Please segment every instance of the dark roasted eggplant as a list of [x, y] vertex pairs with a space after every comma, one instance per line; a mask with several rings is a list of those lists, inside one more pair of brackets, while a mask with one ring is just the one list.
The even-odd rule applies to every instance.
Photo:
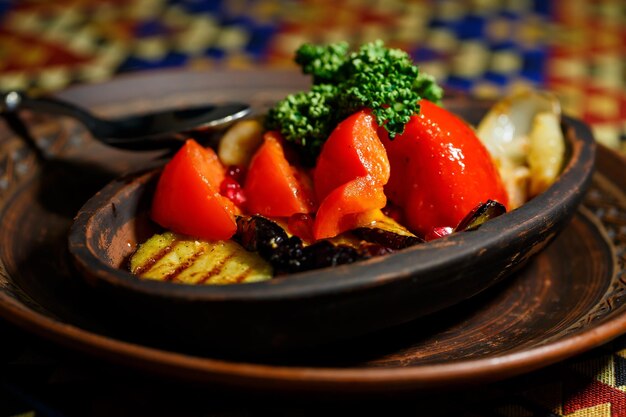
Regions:
[[474, 230], [487, 221], [503, 214], [506, 212], [506, 207], [497, 201], [489, 200], [485, 203], [480, 204], [476, 207], [461, 220], [455, 229], [455, 232]]
[[[131, 271], [142, 278], [192, 283], [221, 284], [239, 282], [250, 282], [270, 279], [272, 275], [280, 275], [345, 264], [388, 254], [424, 242], [421, 238], [414, 235], [391, 218], [380, 213], [375, 213], [365, 222], [367, 226], [359, 227], [348, 233], [332, 239], [326, 239], [308, 244], [298, 237], [290, 235], [279, 223], [257, 215], [237, 218], [237, 231], [234, 237], [235, 242], [228, 241], [208, 242], [188, 239], [169, 233], [154, 236], [140, 247], [131, 260]], [[503, 214], [506, 210], [503, 204], [491, 200], [474, 208], [460, 223], [454, 231], [474, 230], [486, 221]]]
[[414, 236], [396, 235], [392, 232], [383, 230], [379, 233], [373, 228], [365, 227], [358, 233], [363, 236], [358, 239], [323, 240], [307, 245], [299, 238], [295, 236], [291, 236], [277, 223], [261, 216], [239, 217], [237, 221], [238, 229], [234, 238], [247, 250], [256, 251], [272, 265], [276, 274], [294, 273], [314, 269], [351, 263], [376, 256], [384, 255], [397, 250], [422, 241]]
[[400, 234], [387, 230], [374, 227], [361, 227], [353, 230], [352, 232], [356, 237], [364, 241], [379, 245], [392, 251], [395, 250], [400, 250], [424, 242], [424, 240], [414, 235], [406, 235]]

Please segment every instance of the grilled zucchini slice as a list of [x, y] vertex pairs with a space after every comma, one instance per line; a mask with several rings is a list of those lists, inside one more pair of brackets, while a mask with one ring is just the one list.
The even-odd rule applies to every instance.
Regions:
[[256, 253], [248, 251], [234, 241], [219, 241], [211, 242], [191, 239], [169, 232], [155, 235], [140, 246], [130, 259], [130, 269], [132, 273], [140, 278], [189, 284], [223, 284], [244, 283], [262, 281], [271, 279], [273, 275], [272, 267]]

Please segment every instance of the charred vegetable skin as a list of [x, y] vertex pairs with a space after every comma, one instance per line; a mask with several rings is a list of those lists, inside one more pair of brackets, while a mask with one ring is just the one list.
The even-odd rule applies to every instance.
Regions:
[[[358, 239], [354, 244], [337, 243], [324, 239], [310, 245], [306, 246], [298, 236], [289, 236], [280, 225], [261, 216], [237, 217], [237, 232], [234, 239], [248, 251], [255, 252], [272, 265], [276, 274], [283, 274], [299, 272], [350, 263], [392, 253], [424, 242], [421, 238], [375, 227], [359, 227], [349, 233]], [[506, 212], [505, 206], [495, 201], [490, 200], [475, 207], [456, 227], [454, 231], [465, 231], [477, 229], [481, 224]]]
[[202, 241], [186, 237], [169, 232], [153, 236], [139, 247], [130, 260], [130, 269], [132, 273], [144, 279], [189, 284], [208, 284], [217, 285], [254, 282], [272, 279], [273, 273], [271, 266], [256, 253], [247, 251], [242, 247], [231, 240], [219, 241]]
[[[328, 240], [321, 240], [307, 247], [299, 237], [291, 236], [278, 224], [261, 216], [237, 217], [237, 232], [234, 238], [238, 243], [231, 241], [208, 242], [183, 237], [169, 232], [155, 235], [141, 245], [130, 260], [130, 269], [133, 274], [145, 279], [193, 284], [229, 284], [269, 280], [274, 275], [293, 273], [350, 263], [388, 254], [424, 242], [421, 238], [407, 234], [401, 229], [396, 229], [395, 223], [382, 219], [381, 227], [358, 227], [349, 233], [356, 238], [347, 243], [338, 243]], [[454, 231], [474, 230], [486, 221], [505, 213], [504, 206], [492, 200], [478, 206], [461, 221]]]
[[387, 230], [373, 227], [358, 227], [350, 232], [358, 238], [358, 239], [382, 246], [389, 251], [399, 250], [425, 242], [424, 240], [415, 236], [398, 234]]
[[234, 237], [246, 250], [258, 252], [260, 256], [271, 264], [276, 274], [282, 274], [300, 272], [314, 269], [351, 263], [376, 256], [381, 256], [423, 241], [415, 237], [401, 236], [394, 233], [380, 229], [361, 228], [356, 230], [356, 235], [363, 239], [355, 245], [339, 243], [334, 243], [328, 240], [321, 240], [313, 244], [305, 246], [302, 240], [295, 236], [289, 236], [281, 226], [274, 222], [261, 216], [239, 217], [237, 221], [237, 232]]
[[489, 199], [486, 203], [479, 205], [475, 208], [464, 218], [460, 222], [455, 229], [455, 232], [476, 230], [480, 226], [487, 221], [506, 213], [506, 207], [498, 202]]

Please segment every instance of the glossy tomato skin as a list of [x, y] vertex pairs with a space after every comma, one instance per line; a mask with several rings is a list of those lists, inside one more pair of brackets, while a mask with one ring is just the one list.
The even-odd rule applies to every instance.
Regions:
[[335, 128], [323, 146], [314, 171], [314, 181], [316, 193], [320, 203], [313, 228], [314, 239], [330, 238], [355, 227], [354, 220], [356, 215], [363, 212], [384, 207], [387, 202], [383, 186], [387, 183], [390, 173], [389, 161], [384, 147], [377, 133], [378, 128], [374, 118], [369, 110], [363, 110], [355, 113], [344, 120]]
[[313, 228], [313, 235], [315, 239], [331, 238], [341, 233], [352, 229], [357, 226], [357, 215], [364, 212], [384, 207], [387, 201], [382, 184], [375, 184], [367, 177], [358, 177], [353, 180], [346, 183], [334, 189], [322, 202], [319, 208]]
[[380, 134], [391, 164], [391, 176], [385, 190], [389, 199], [402, 208], [404, 222], [412, 230], [422, 236], [429, 235], [435, 228], [454, 227], [477, 205], [490, 199], [500, 202], [506, 206], [508, 202], [506, 191], [488, 152], [472, 130], [465, 122], [446, 110], [426, 100], [422, 99], [420, 113], [412, 117], [403, 134], [391, 141], [381, 128]]
[[303, 170], [291, 165], [287, 160], [280, 135], [276, 132], [266, 132], [264, 142], [252, 158], [247, 174], [243, 191], [245, 196], [247, 209], [252, 214], [259, 214], [270, 217], [288, 217], [298, 213], [312, 213], [316, 207], [313, 190], [307, 175]]
[[214, 151], [203, 147], [193, 140], [188, 140], [165, 167], [159, 179], [151, 207], [151, 218], [160, 225], [174, 232], [208, 240], [225, 240], [233, 236], [236, 230], [235, 216], [238, 212], [237, 208], [230, 200], [219, 193], [220, 185], [225, 177], [225, 170]]
[[315, 191], [319, 201], [321, 201], [336, 188], [356, 178], [370, 176], [372, 183], [384, 184], [388, 181], [390, 173], [389, 161], [387, 155], [378, 135], [378, 127], [373, 116], [369, 110], [362, 110], [353, 114], [340, 123], [333, 131], [324, 145], [318, 158], [314, 174]]

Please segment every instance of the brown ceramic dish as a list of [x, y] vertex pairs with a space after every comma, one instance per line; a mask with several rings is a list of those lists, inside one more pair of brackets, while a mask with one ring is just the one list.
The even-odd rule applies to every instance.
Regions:
[[[566, 118], [564, 122], [569, 159], [558, 181], [545, 192], [520, 208], [485, 224], [476, 231], [461, 233], [436, 241], [413, 247], [395, 254], [354, 264], [290, 275], [262, 283], [225, 286], [194, 286], [138, 280], [127, 271], [126, 260], [136, 246], [156, 230], [147, 217], [147, 212], [158, 171], [126, 176], [112, 182], [87, 202], [78, 213], [69, 235], [69, 249], [78, 270], [107, 302], [115, 304], [123, 323], [129, 330], [149, 335], [157, 340], [176, 340], [180, 343], [257, 354], [283, 349], [309, 347], [351, 338], [404, 323], [451, 306], [476, 295], [518, 270], [532, 257], [544, 249], [568, 223], [580, 203], [591, 180], [594, 160], [594, 141], [587, 127], [578, 121]], [[450, 101], [446, 105], [474, 124], [479, 120], [465, 107], [469, 101]]]
[[[111, 179], [144, 165], [158, 155], [122, 152], [94, 143], [82, 128], [66, 120], [38, 118], [28, 120], [30, 129], [43, 149], [44, 161], [38, 160], [21, 139], [0, 125], [0, 316], [41, 337], [111, 362], [185, 380], [219, 385], [260, 390], [337, 393], [354, 392], [382, 392], [471, 386], [535, 370], [596, 347], [626, 332], [626, 196], [625, 157], [599, 146], [592, 187], [585, 196], [583, 207], [550, 246], [530, 260], [525, 268], [470, 300], [418, 320], [333, 346], [330, 350], [299, 351], [293, 355], [254, 360], [241, 360], [229, 355], [220, 355], [208, 348], [194, 351], [178, 345], [177, 340], [159, 343], [143, 339], [141, 331], [125, 332], [123, 319], [112, 319], [117, 303], [97, 301], [70, 265], [66, 236], [75, 214], [84, 202]], [[247, 100], [261, 105], [302, 87], [305, 82], [298, 74], [270, 72], [239, 73], [171, 71], [123, 77], [102, 85], [85, 85], [63, 92], [62, 97], [85, 105], [98, 113], [113, 117], [176, 103], [191, 104], [217, 99]], [[455, 103], [475, 120], [485, 111], [485, 106], [461, 102]], [[560, 366], [547, 369], [539, 378], [561, 378]]]

